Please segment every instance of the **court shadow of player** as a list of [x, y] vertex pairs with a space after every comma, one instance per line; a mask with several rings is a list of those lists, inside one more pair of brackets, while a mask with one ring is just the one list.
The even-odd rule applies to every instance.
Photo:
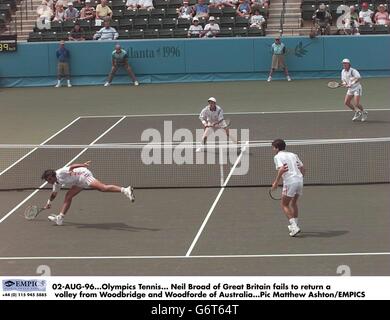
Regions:
[[109, 230], [124, 231], [135, 232], [150, 231], [154, 232], [156, 231], [160, 231], [160, 229], [141, 227], [131, 226], [124, 223], [96, 223], [92, 224], [82, 223], [77, 223], [67, 222], [61, 227], [67, 226], [71, 226], [76, 227], [82, 229], [90, 229]]
[[341, 230], [333, 231], [303, 231], [296, 237], [299, 238], [329, 238], [341, 236], [345, 234], [349, 233], [349, 231]]

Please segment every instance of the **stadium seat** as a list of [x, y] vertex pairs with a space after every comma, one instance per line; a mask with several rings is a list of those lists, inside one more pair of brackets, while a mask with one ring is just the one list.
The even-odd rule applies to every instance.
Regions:
[[144, 37], [144, 32], [141, 28], [141, 30], [133, 30], [129, 31], [129, 38], [134, 39], [143, 39]]
[[177, 21], [177, 27], [180, 28], [190, 28], [188, 27], [192, 24], [191, 23], [190, 19], [182, 18], [178, 18]]
[[120, 23], [120, 28], [128, 29], [132, 29], [133, 27], [133, 19], [122, 18], [121, 20], [120, 18], [119, 25]]
[[246, 37], [248, 34], [248, 29], [245, 27], [236, 27], [233, 29], [233, 33], [235, 37]]
[[163, 8], [159, 8], [157, 9], [152, 9], [151, 12], [151, 17], [154, 18], [164, 18], [165, 16], [165, 9]]
[[235, 21], [234, 17], [227, 17], [223, 16], [222, 18], [221, 16], [219, 23], [221, 28], [230, 28], [234, 27], [235, 23]]
[[375, 25], [374, 28], [374, 33], [377, 34], [388, 34], [389, 32], [389, 26], [387, 25]]
[[370, 25], [360, 25], [359, 28], [359, 33], [362, 34], [373, 34], [374, 32], [374, 27]]
[[223, 13], [222, 9], [216, 8], [209, 8], [209, 16], [219, 17], [223, 15]]
[[160, 18], [150, 18], [148, 22], [148, 28], [155, 29], [161, 29], [162, 27], [162, 19]]
[[173, 36], [173, 29], [162, 29], [160, 30], [159, 31], [159, 37], [162, 38], [172, 38]]
[[222, 10], [222, 15], [226, 17], [231, 16], [231, 17], [235, 17], [236, 15], [236, 8], [234, 7], [224, 7]]
[[249, 25], [249, 19], [247, 18], [237, 16], [235, 19], [235, 26], [238, 27], [248, 27]]
[[123, 13], [123, 17], [131, 18], [134, 19], [137, 15], [137, 10], [124, 10]]
[[151, 13], [152, 12], [146, 9], [138, 9], [137, 12], [136, 17], [139, 18], [146, 18], [150, 17]]
[[138, 18], [133, 20], [133, 28], [138, 29], [147, 29], [148, 27], [148, 19], [140, 19]]
[[27, 41], [30, 42], [38, 42], [42, 41], [42, 34], [39, 32], [32, 32], [28, 34], [30, 35], [29, 36]]
[[169, 2], [168, 6], [171, 8], [180, 8], [178, 7], [182, 6], [183, 1], [181, 0], [168, 0]]
[[158, 29], [147, 29], [149, 30], [144, 30], [144, 38], [147, 39], [159, 38], [159, 33]]
[[184, 29], [177, 29], [173, 30], [173, 34], [174, 38], [186, 38], [188, 33], [188, 29], [186, 28]]
[[115, 20], [116, 17], [118, 19], [122, 17], [123, 16], [123, 12], [121, 8], [120, 10], [112, 10], [113, 14], [112, 16]]
[[177, 24], [177, 19], [175, 18], [165, 18], [163, 19], [162, 20], [163, 28], [166, 29], [172, 29], [176, 28]]
[[168, 18], [178, 18], [178, 14], [175, 8], [169, 8], [165, 10], [165, 17]]
[[233, 31], [231, 27], [229, 28], [221, 28], [219, 34], [218, 33], [217, 37], [232, 37], [233, 35]]
[[154, 7], [157, 9], [166, 9], [168, 8], [168, 4], [169, 4], [168, 0], [154, 0], [153, 3], [154, 3]]
[[258, 37], [265, 36], [265, 31], [264, 29], [254, 28], [250, 28], [246, 31], [248, 31], [247, 34], [250, 37]]

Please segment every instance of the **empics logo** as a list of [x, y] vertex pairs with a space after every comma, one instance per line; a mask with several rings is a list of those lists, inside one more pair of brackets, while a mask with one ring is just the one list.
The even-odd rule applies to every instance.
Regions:
[[16, 279], [13, 279], [9, 280], [3, 280], [2, 283], [3, 291], [20, 291], [25, 292], [42, 291], [46, 291], [46, 281], [44, 280], [32, 280]]

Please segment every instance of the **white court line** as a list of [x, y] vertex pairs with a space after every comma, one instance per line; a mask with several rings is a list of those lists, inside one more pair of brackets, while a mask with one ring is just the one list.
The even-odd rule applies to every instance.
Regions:
[[0, 261], [3, 260], [106, 260], [115, 259], [119, 260], [156, 259], [207, 259], [214, 258], [212, 259], [225, 258], [283, 258], [298, 257], [296, 258], [305, 257], [315, 257], [360, 256], [386, 256], [390, 255], [390, 252], [366, 252], [358, 253], [353, 252], [349, 253], [323, 253], [303, 254], [299, 253], [295, 254], [260, 254], [218, 255], [208, 255], [176, 256], [59, 256], [55, 257], [45, 256], [40, 256], [10, 257], [0, 257]]
[[[4, 221], [13, 213], [18, 209], [32, 197], [41, 190], [36, 190], [33, 192], [23, 200], [2, 218], [0, 220], [0, 224]], [[92, 145], [100, 139], [110, 131], [126, 117], [122, 117], [109, 128], [94, 140], [88, 146]], [[89, 149], [85, 148], [66, 164], [63, 166], [67, 166], [70, 164], [80, 156], [86, 151]], [[44, 182], [39, 188], [40, 189], [44, 187], [47, 183], [48, 182]]]
[[[60, 130], [58, 131], [54, 134], [38, 145], [43, 145], [65, 130], [68, 128], [80, 119], [80, 117], [79, 117], [75, 119], [70, 123]], [[6, 172], [24, 159], [32, 153], [38, 149], [36, 148], [35, 148], [29, 152], [12, 164], [8, 167], [2, 171], [0, 172], [0, 176], [4, 174]]]
[[[226, 112], [223, 114], [232, 115], [241, 115], [262, 114], [282, 114], [305, 113], [319, 113], [342, 112], [351, 112], [351, 110], [337, 109], [325, 109], [323, 110], [299, 110], [277, 111], [261, 111], [239, 112]], [[158, 114], [144, 114], [122, 115], [90, 115], [80, 116], [80, 118], [101, 118], [122, 117], [126, 117], [130, 118], [135, 117], [163, 117], [170, 116], [168, 117], [175, 116], [199, 116], [199, 113], [168, 113], [164, 114], [162, 113]], [[365, 109], [368, 111], [390, 111], [390, 109], [386, 108], [376, 108], [372, 109]]]
[[191, 245], [186, 254], [186, 256], [190, 256], [192, 251], [196, 244], [208, 221], [224, 191], [226, 186], [230, 179], [234, 171], [241, 159], [243, 154], [245, 151], [248, 144], [248, 141], [241, 151], [228, 175], [217, 196], [207, 214], [207, 215], [202, 224]]

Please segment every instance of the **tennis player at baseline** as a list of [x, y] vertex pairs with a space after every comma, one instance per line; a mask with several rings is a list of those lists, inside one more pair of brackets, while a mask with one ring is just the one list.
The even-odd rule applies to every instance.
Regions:
[[[359, 72], [355, 69], [351, 67], [350, 59], [343, 59], [342, 61], [343, 69], [341, 73], [341, 77], [342, 85], [348, 88], [344, 101], [345, 105], [353, 111], [355, 111], [352, 121], [360, 120], [363, 122], [367, 120], [368, 112], [364, 110], [362, 105], [360, 104], [360, 100], [362, 93], [362, 87], [360, 83], [361, 76]], [[353, 98], [355, 99], [355, 106], [353, 106], [351, 102], [352, 102]]]
[[47, 209], [51, 208], [51, 203], [56, 197], [62, 186], [63, 187], [70, 187], [69, 191], [66, 194], [60, 213], [56, 216], [55, 214], [48, 216], [48, 219], [58, 225], [62, 225], [63, 223], [64, 217], [71, 205], [73, 198], [81, 191], [86, 188], [90, 188], [104, 192], [121, 192], [133, 202], [135, 199], [133, 188], [130, 186], [126, 188], [113, 185], [107, 185], [101, 182], [94, 177], [91, 171], [86, 168], [90, 165], [90, 160], [82, 164], [73, 164], [70, 166], [61, 168], [57, 170], [47, 169], [42, 175], [42, 179], [53, 185], [52, 192], [44, 208]]
[[234, 143], [238, 143], [230, 136], [228, 126], [224, 118], [223, 109], [216, 104], [216, 100], [213, 96], [208, 99], [208, 105], [202, 109], [199, 117], [204, 127], [204, 131], [201, 142], [202, 146], [195, 151], [200, 152], [203, 150], [203, 146], [206, 144], [208, 135], [212, 129], [217, 129], [221, 128], [225, 130], [227, 137], [231, 139]]
[[301, 194], [302, 196], [303, 186], [303, 178], [305, 170], [302, 162], [296, 154], [285, 151], [286, 145], [285, 141], [281, 139], [277, 139], [272, 142], [273, 150], [275, 154], [274, 159], [275, 165], [278, 172], [275, 180], [272, 185], [272, 190], [274, 190], [278, 187], [280, 179], [283, 179], [283, 189], [282, 193], [281, 206], [290, 223], [288, 226], [290, 236], [294, 237], [301, 231], [298, 225], [298, 199]]

